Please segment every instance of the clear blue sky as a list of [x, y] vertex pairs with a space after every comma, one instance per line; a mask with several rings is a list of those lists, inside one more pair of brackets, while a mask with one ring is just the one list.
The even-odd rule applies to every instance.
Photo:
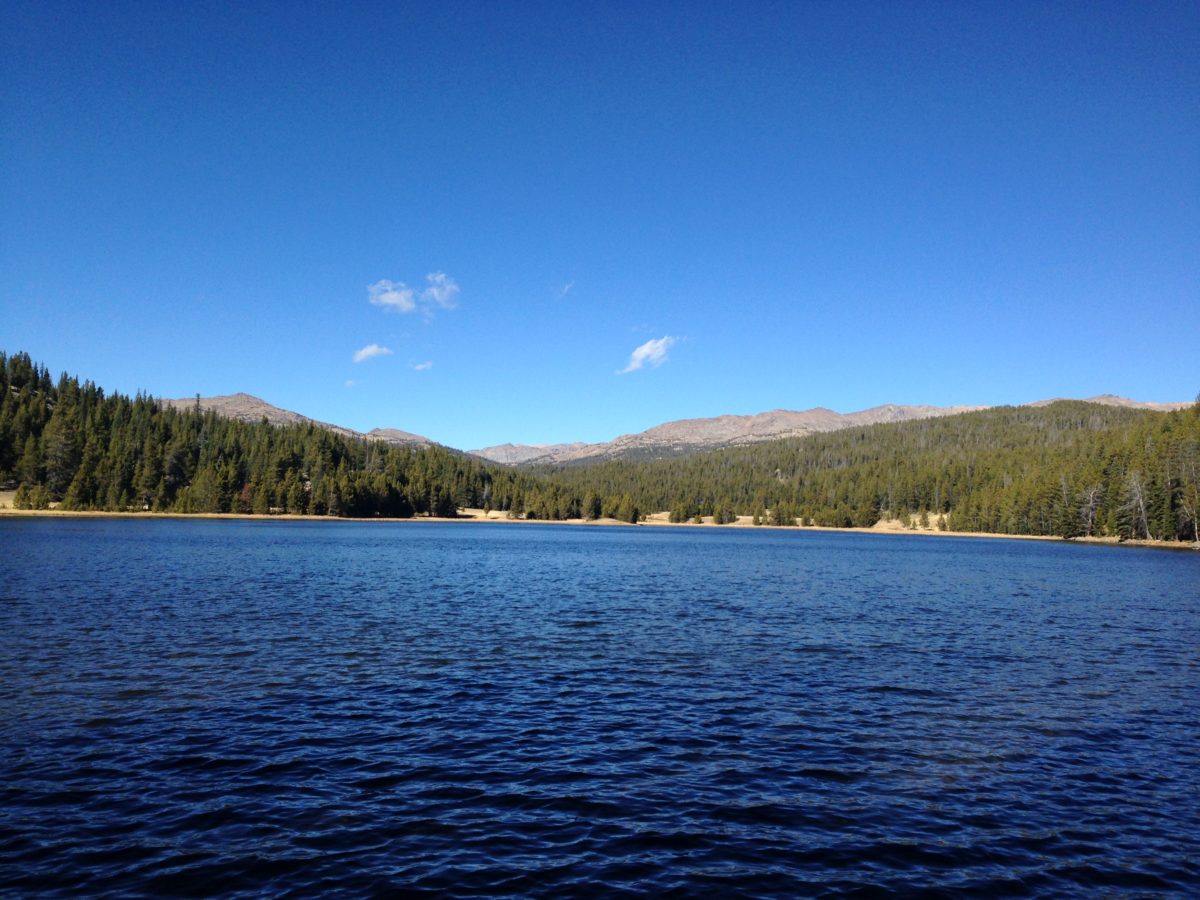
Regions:
[[996, 404], [1112, 392], [1149, 400], [1190, 400], [1200, 388], [1200, 3], [1175, 3], [403, 3], [7, 3], [0, 12], [0, 345], [120, 391], [176, 396], [244, 391], [313, 417], [361, 429], [398, 426], [456, 446], [607, 439], [681, 417], [827, 406], [844, 412], [883, 403]]

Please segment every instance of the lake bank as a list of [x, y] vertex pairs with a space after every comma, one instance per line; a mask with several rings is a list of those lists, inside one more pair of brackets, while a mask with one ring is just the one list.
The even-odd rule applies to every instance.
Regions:
[[707, 516], [703, 522], [674, 523], [669, 521], [669, 512], [664, 511], [651, 514], [637, 525], [611, 518], [562, 520], [510, 518], [505, 511], [463, 508], [455, 518], [424, 516], [404, 518], [349, 518], [285, 513], [264, 515], [236, 513], [187, 513], [132, 511], [82, 511], [53, 508], [41, 510], [14, 509], [12, 505], [13, 492], [0, 492], [0, 516], [19, 517], [70, 517], [93, 518], [242, 520], [267, 521], [415, 522], [557, 524], [590, 527], [666, 527], [704, 529], [740, 529], [846, 533], [896, 536], [915, 535], [1025, 540], [1147, 547], [1180, 550], [1200, 550], [1200, 544], [1158, 540], [1122, 540], [1109, 536], [1066, 538], [1050, 535], [1028, 535], [940, 530], [933, 526], [906, 526], [898, 520], [883, 519], [871, 527], [855, 527], [754, 525], [752, 516], [739, 516], [735, 522], [717, 525]]

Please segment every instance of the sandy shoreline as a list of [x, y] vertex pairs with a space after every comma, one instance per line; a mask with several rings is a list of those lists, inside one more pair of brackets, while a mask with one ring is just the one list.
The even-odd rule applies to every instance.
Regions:
[[193, 519], [265, 521], [364, 522], [446, 522], [450, 523], [481, 522], [529, 525], [552, 524], [592, 527], [667, 527], [705, 529], [745, 529], [799, 532], [851, 533], [888, 536], [909, 536], [913, 535], [1042, 541], [1119, 546], [1134, 546], [1181, 550], [1200, 550], [1200, 546], [1185, 542], [1138, 540], [1119, 541], [1116, 537], [1063, 538], [1055, 536], [1002, 534], [998, 533], [943, 531], [931, 526], [910, 528], [895, 520], [882, 520], [873, 527], [846, 527], [753, 525], [751, 516], [739, 516], [736, 522], [715, 526], [709, 517], [704, 523], [671, 523], [668, 512], [653, 513], [636, 525], [611, 518], [555, 520], [535, 519], [511, 519], [501, 510], [461, 509], [457, 518], [421, 516], [406, 518], [344, 518], [314, 515], [280, 514], [263, 515], [228, 513], [185, 513], [101, 511], [35, 510], [14, 509], [11, 505], [11, 491], [0, 494], [0, 517], [20, 518], [28, 517], [116, 518], [150, 520]]

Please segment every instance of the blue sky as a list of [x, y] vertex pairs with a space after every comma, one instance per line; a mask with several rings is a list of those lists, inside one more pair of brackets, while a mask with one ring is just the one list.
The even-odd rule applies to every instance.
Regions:
[[677, 418], [821, 406], [849, 412], [881, 403], [996, 404], [1112, 392], [1149, 400], [1190, 400], [1200, 388], [1200, 7], [1195, 3], [449, 3], [75, 4], [9, 2], [0, 36], [0, 345], [117, 390], [173, 397], [246, 391], [307, 415], [357, 428], [400, 427], [456, 446], [608, 439]]

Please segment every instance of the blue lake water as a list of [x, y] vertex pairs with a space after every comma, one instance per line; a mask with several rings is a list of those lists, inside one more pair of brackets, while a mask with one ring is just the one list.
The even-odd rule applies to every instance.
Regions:
[[448, 895], [779, 895], [874, 892], [1183, 895], [1200, 892], [1200, 554], [1001, 540], [789, 532], [484, 524], [0, 519], [0, 885], [6, 893], [63, 895], [366, 894], [406, 891]]

